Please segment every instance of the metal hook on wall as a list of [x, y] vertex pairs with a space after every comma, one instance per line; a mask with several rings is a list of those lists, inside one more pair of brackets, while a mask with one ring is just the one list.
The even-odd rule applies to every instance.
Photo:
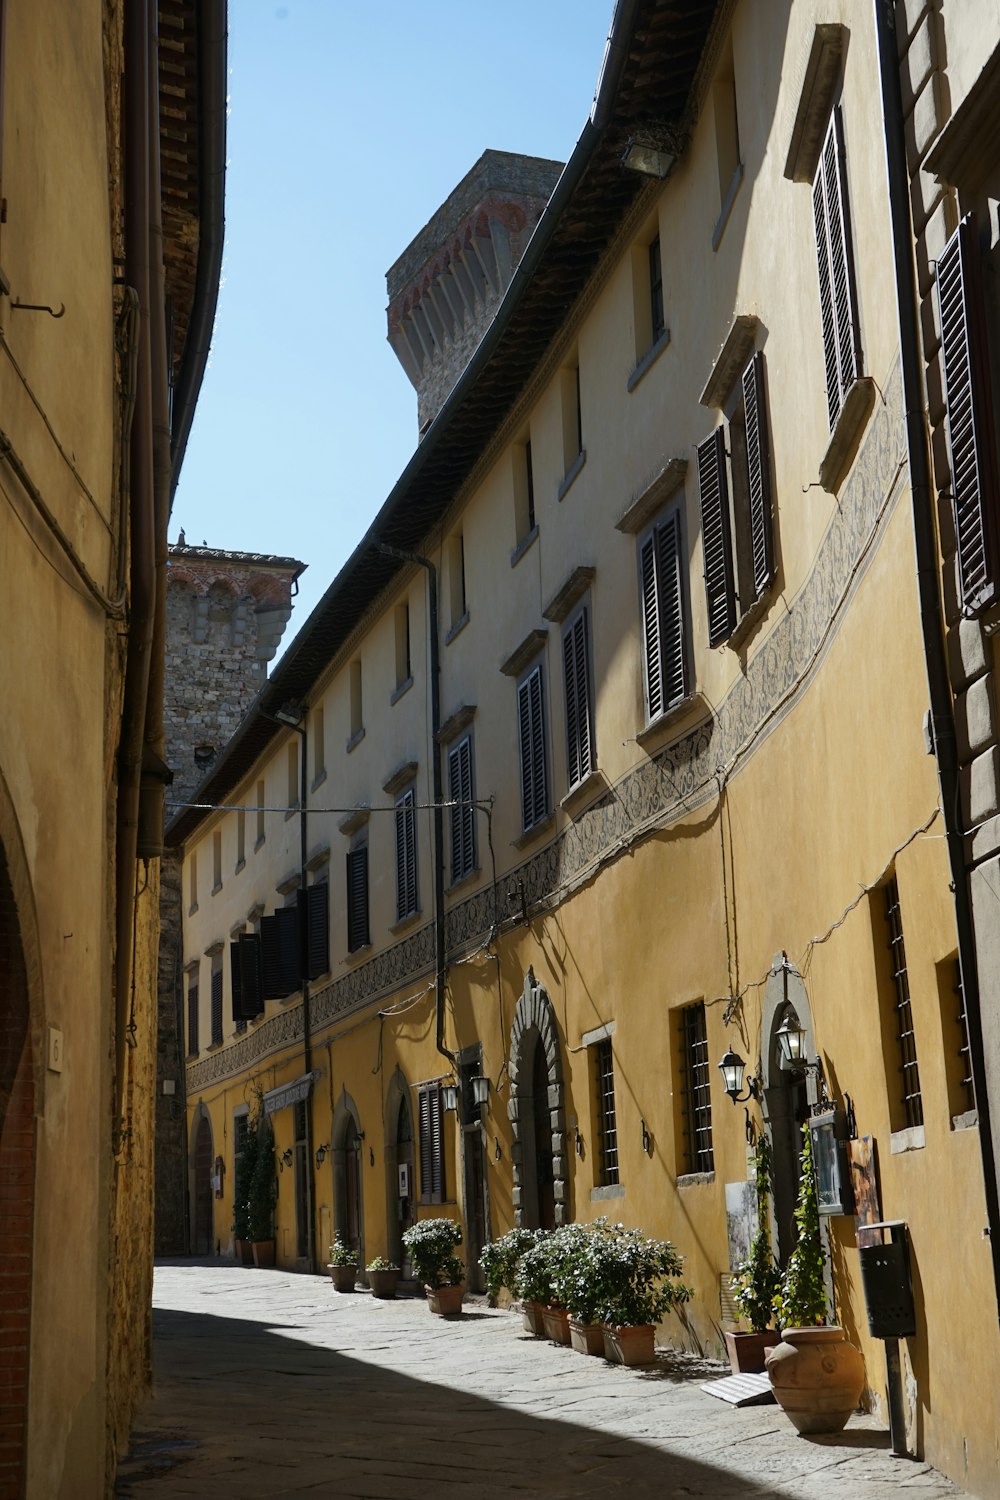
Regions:
[[11, 304], [12, 310], [26, 310], [46, 312], [55, 319], [59, 319], [63, 317], [66, 311], [65, 304], [61, 302], [58, 306], [58, 310], [48, 304], [29, 304], [16, 299]]

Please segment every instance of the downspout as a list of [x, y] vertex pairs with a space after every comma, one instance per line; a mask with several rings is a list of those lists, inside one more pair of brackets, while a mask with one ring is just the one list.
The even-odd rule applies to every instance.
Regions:
[[[306, 1076], [312, 1073], [311, 999], [308, 957], [308, 912], [306, 900], [308, 845], [307, 817], [308, 769], [306, 708], [302, 705], [303, 720], [296, 730], [300, 737], [300, 866], [302, 957], [303, 1071]], [[310, 1271], [315, 1271], [317, 1266], [316, 1243], [313, 1138], [313, 1091], [310, 1085], [305, 1108], [306, 1150], [306, 1219], [308, 1226], [307, 1248]]]
[[115, 1067], [113, 1115], [120, 1129], [124, 1127], [127, 1032], [133, 960], [132, 934], [141, 770], [155, 610], [149, 258], [149, 155], [150, 103], [148, 92], [147, 0], [127, 0], [125, 14], [124, 138], [125, 176], [125, 245], [126, 279], [138, 295], [138, 348], [135, 409], [130, 440], [130, 613], [118, 762], [116, 840]]
[[441, 725], [440, 706], [440, 662], [437, 581], [437, 572], [433, 563], [421, 555], [378, 542], [377, 551], [405, 562], [418, 564], [426, 570], [428, 579], [430, 683], [431, 687], [432, 786], [435, 908], [436, 1022], [436, 1049], [457, 1069], [456, 1055], [445, 1045], [444, 1034], [446, 981], [444, 852], [443, 823], [443, 784], [439, 735]]
[[982, 1039], [980, 1000], [974, 933], [960, 813], [961, 802], [952, 699], [940, 609], [937, 548], [933, 522], [934, 499], [924, 419], [919, 338], [917, 328], [917, 297], [909, 203], [909, 187], [893, 0], [873, 0], [878, 47], [891, 229], [894, 261], [906, 431], [920, 613], [943, 816], [954, 897], [960, 971], [966, 1006], [995, 1287], [1000, 1298], [1000, 1210]]

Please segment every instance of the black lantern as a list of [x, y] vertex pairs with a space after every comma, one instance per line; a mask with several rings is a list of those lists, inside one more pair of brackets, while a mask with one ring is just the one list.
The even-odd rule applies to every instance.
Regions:
[[718, 1065], [723, 1077], [725, 1091], [734, 1103], [745, 1102], [752, 1098], [759, 1099], [760, 1080], [752, 1074], [747, 1080], [747, 1091], [744, 1095], [740, 1092], [744, 1079], [746, 1065], [741, 1057], [729, 1048]]
[[776, 1034], [782, 1065], [789, 1069], [802, 1069], [806, 1064], [805, 1054], [806, 1040], [806, 1033], [793, 1009], [789, 1010]]

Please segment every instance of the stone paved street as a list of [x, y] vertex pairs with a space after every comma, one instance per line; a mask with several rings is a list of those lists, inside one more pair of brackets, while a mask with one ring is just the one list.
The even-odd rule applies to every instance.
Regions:
[[794, 1497], [805, 1500], [877, 1500], [902, 1493], [929, 1500], [963, 1494], [924, 1464], [890, 1458], [887, 1434], [860, 1416], [835, 1438], [801, 1439], [774, 1405], [736, 1411], [701, 1391], [700, 1383], [723, 1372], [718, 1366], [662, 1357], [649, 1372], [620, 1369], [526, 1335], [518, 1315], [473, 1304], [456, 1323], [431, 1316], [421, 1298], [379, 1302], [367, 1294], [337, 1295], [328, 1280], [214, 1263], [177, 1262], [157, 1267], [154, 1301], [155, 1396], [139, 1414], [129, 1458], [120, 1466], [119, 1500], [351, 1500], [474, 1500], [537, 1495], [553, 1500], [598, 1496]]

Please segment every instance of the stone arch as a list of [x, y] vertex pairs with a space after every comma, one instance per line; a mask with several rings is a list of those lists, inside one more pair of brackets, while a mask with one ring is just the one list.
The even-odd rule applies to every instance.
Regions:
[[[386, 1212], [386, 1254], [391, 1261], [402, 1266], [404, 1254], [401, 1235], [415, 1220], [416, 1183], [414, 1114], [411, 1099], [411, 1090], [398, 1064], [389, 1081], [384, 1110], [384, 1145]], [[410, 1189], [408, 1196], [399, 1194], [399, 1166], [408, 1164]]]
[[569, 1221], [569, 1187], [565, 1148], [564, 1078], [557, 1021], [551, 1001], [529, 967], [517, 1005], [511, 1035], [509, 1113], [512, 1125], [513, 1201], [515, 1224], [522, 1227], [555, 1227]]
[[816, 1056], [811, 1011], [803, 979], [782, 951], [775, 957], [765, 988], [762, 1014], [761, 1055], [763, 1078], [763, 1114], [771, 1145], [773, 1180], [772, 1209], [772, 1231], [779, 1260], [784, 1264], [794, 1245], [793, 1215], [798, 1191], [802, 1124], [808, 1116], [810, 1100], [807, 1075], [783, 1068], [776, 1036], [785, 1018], [793, 1009], [806, 1033], [806, 1057]]
[[357, 1105], [344, 1087], [334, 1109], [331, 1131], [331, 1160], [333, 1179], [334, 1235], [357, 1249], [359, 1268], [364, 1266], [363, 1149], [362, 1123]]
[[204, 1100], [199, 1100], [192, 1118], [189, 1153], [189, 1174], [191, 1253], [197, 1255], [211, 1255], [215, 1249], [214, 1210], [211, 1180], [214, 1151], [212, 1121]]

